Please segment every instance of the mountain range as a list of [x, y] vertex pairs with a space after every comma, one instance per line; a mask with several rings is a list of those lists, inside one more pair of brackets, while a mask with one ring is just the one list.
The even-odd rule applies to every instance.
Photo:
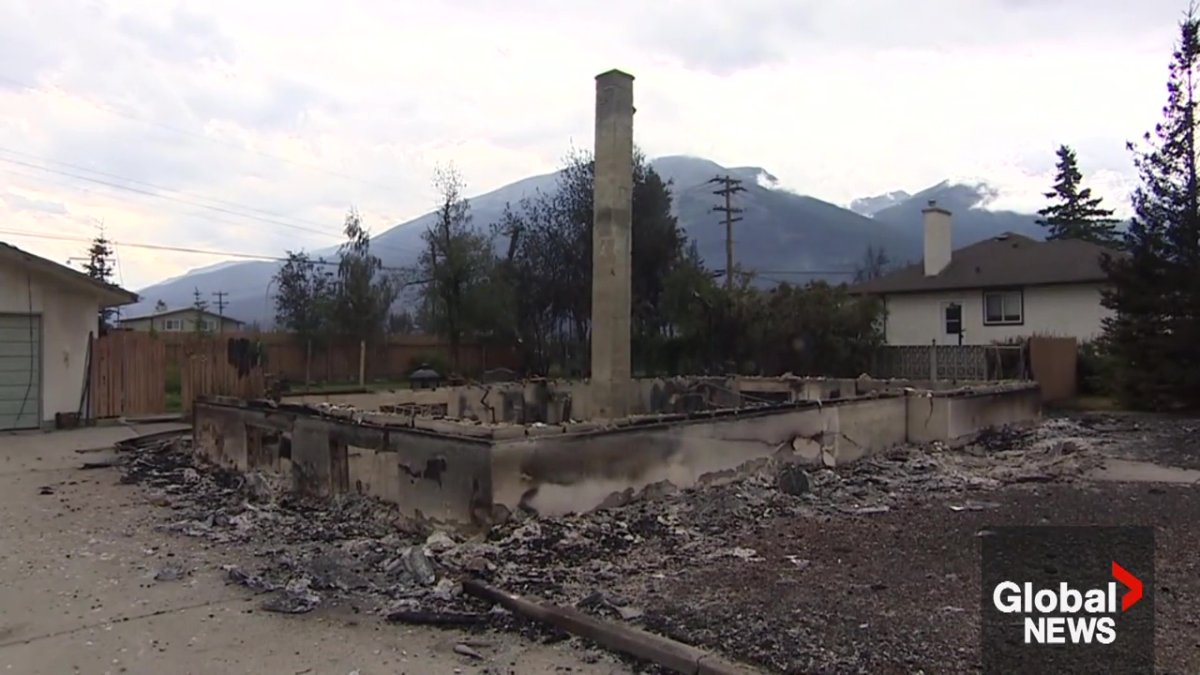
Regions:
[[[742, 179], [746, 191], [735, 195], [736, 206], [744, 210], [734, 232], [735, 257], [739, 266], [758, 271], [765, 282], [785, 280], [802, 283], [812, 279], [847, 280], [868, 246], [884, 249], [894, 263], [920, 260], [922, 248], [922, 210], [931, 200], [954, 213], [954, 246], [958, 248], [1007, 231], [1041, 238], [1035, 215], [984, 209], [994, 191], [984, 183], [966, 184], [945, 181], [911, 195], [903, 190], [854, 200], [848, 208], [778, 187], [778, 180], [762, 167], [725, 167], [704, 158], [668, 155], [651, 161], [656, 171], [672, 183], [675, 213], [710, 269], [725, 268], [725, 229], [712, 207], [717, 203], [709, 179], [726, 174]], [[225, 314], [239, 320], [270, 325], [273, 313], [269, 284], [280, 262], [224, 262], [191, 271], [140, 290], [141, 303], [123, 309], [123, 316], [149, 315], [160, 300], [173, 309], [191, 305], [195, 287], [208, 296], [217, 289], [228, 292]], [[473, 221], [481, 229], [498, 220], [506, 204], [555, 189], [557, 173], [530, 177], [470, 199]], [[389, 268], [413, 265], [421, 245], [421, 233], [434, 221], [432, 212], [374, 235], [371, 248]], [[333, 256], [336, 248], [314, 251], [318, 255]]]

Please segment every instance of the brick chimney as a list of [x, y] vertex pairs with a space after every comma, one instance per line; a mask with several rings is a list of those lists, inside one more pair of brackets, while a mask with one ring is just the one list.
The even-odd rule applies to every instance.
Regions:
[[935, 201], [930, 200], [927, 207], [922, 210], [924, 231], [924, 270], [926, 276], [933, 276], [939, 274], [950, 264], [952, 247], [951, 224], [951, 214], [948, 210], [938, 207]]

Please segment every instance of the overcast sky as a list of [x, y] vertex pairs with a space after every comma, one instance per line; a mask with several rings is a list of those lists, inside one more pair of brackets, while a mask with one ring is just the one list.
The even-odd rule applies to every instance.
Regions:
[[[453, 161], [476, 194], [556, 167], [571, 146], [590, 147], [595, 74], [616, 66], [635, 75], [636, 139], [649, 155], [696, 154], [729, 166], [761, 165], [790, 189], [838, 203], [894, 189], [915, 191], [946, 178], [983, 177], [1002, 189], [1001, 206], [1037, 209], [1059, 142], [1076, 146], [1085, 177], [1121, 210], [1134, 175], [1125, 143], [1153, 127], [1164, 99], [1164, 81], [1183, 0], [574, 0], [324, 1], [0, 0], [0, 239], [59, 261], [82, 254], [86, 245], [10, 235], [11, 231], [90, 238], [101, 220], [113, 240], [278, 255], [286, 249], [336, 244], [344, 211], [353, 203], [376, 232], [430, 210], [436, 199], [430, 180], [437, 164]], [[134, 289], [221, 258], [120, 247], [121, 282]], [[232, 215], [250, 209], [272, 223]]]

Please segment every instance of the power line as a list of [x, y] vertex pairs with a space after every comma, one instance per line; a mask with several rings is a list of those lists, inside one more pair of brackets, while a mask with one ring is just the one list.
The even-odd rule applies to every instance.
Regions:
[[4, 162], [77, 179], [135, 193], [199, 207], [219, 212], [260, 221], [302, 231], [310, 232], [326, 236], [334, 236], [333, 233], [257, 216], [222, 207], [185, 199], [104, 180], [10, 158], [0, 157], [0, 162]]
[[[202, 249], [197, 248], [135, 242], [122, 242], [108, 240], [114, 247], [119, 246], [141, 249], [217, 256], [267, 262], [287, 262], [288, 258], [284, 257], [224, 250]], [[785, 280], [770, 279], [768, 275], [796, 275], [805, 276], [850, 275], [855, 273], [850, 270], [760, 270], [752, 269], [747, 271], [754, 274], [764, 275], [762, 278], [784, 284]], [[0, 234], [47, 240], [84, 243], [91, 243], [92, 239], [84, 237], [46, 234], [14, 230], [0, 229]], [[337, 266], [338, 262], [333, 260], [313, 259], [314, 264]], [[410, 270], [403, 267], [383, 266], [381, 270], [401, 272]]]
[[[144, 118], [92, 99], [81, 97], [69, 97], [83, 102], [97, 109], [122, 118], [231, 148], [239, 151], [253, 154], [301, 167], [315, 170], [345, 179], [390, 190], [395, 187], [360, 177], [335, 171], [318, 165], [299, 161], [241, 145], [193, 131], [172, 126]], [[43, 92], [37, 86], [0, 74], [0, 80], [33, 92]]]
[[726, 288], [731, 290], [733, 285], [734, 268], [733, 235], [733, 223], [744, 219], [740, 216], [734, 216], [735, 213], [741, 213], [743, 209], [732, 207], [732, 197], [735, 193], [745, 191], [741, 180], [733, 178], [729, 175], [715, 177], [707, 182], [721, 184], [721, 188], [712, 193], [724, 197], [724, 206], [715, 206], [711, 209], [716, 212], [722, 212], [725, 216], [724, 220], [726, 228]]
[[167, 187], [148, 182], [119, 175], [80, 165], [44, 157], [0, 146], [0, 152], [11, 154], [31, 159], [39, 162], [59, 165], [122, 181], [126, 183], [140, 184], [157, 190], [179, 194], [234, 208], [256, 212], [263, 215], [281, 218], [289, 218], [298, 222], [303, 222], [323, 229], [325, 225], [246, 205]]
[[[22, 166], [49, 173], [76, 179], [134, 193], [228, 214], [297, 230], [314, 233], [323, 236], [337, 236], [329, 231], [319, 230], [218, 206], [190, 200], [91, 177], [23, 161], [0, 156], [0, 162]], [[141, 183], [164, 191], [181, 192], [172, 189], [159, 186], [134, 179], [130, 179], [89, 169], [82, 169], [102, 175], [107, 175], [133, 183]], [[379, 243], [379, 248], [405, 253], [413, 253], [412, 249]], [[12, 172], [16, 175], [21, 175], [40, 181], [41, 177], [20, 172]], [[226, 220], [214, 219], [220, 222], [240, 226], [245, 224]], [[225, 202], [243, 209], [259, 210], [251, 207]], [[199, 198], [215, 201], [222, 201], [204, 197]], [[0, 151], [8, 151], [1, 147]]]
[[[284, 257], [227, 251], [134, 242], [109, 240], [110, 244], [131, 248], [208, 255], [259, 261], [282, 262], [288, 262], [288, 258]], [[72, 242], [91, 243], [91, 239], [84, 237], [77, 237], [36, 233], [12, 230], [0, 229], [0, 234], [48, 240]], [[335, 260], [311, 259], [312, 264], [337, 266], [339, 262]], [[380, 270], [401, 272], [408, 271], [408, 268], [383, 266]]]
[[228, 292], [222, 291], [216, 291], [211, 294], [217, 298], [218, 315], [221, 317], [223, 323], [224, 314], [223, 314], [226, 303], [225, 298], [228, 294]]

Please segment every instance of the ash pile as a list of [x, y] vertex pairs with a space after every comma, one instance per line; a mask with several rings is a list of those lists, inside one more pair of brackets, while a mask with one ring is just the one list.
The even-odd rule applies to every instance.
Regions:
[[[1099, 462], [1087, 429], [1071, 421], [1050, 421], [1033, 429], [991, 431], [961, 450], [941, 446], [903, 447], [841, 467], [805, 467], [773, 460], [743, 479], [681, 491], [666, 483], [613, 495], [607, 507], [589, 513], [550, 518], [519, 510], [487, 532], [468, 536], [405, 519], [391, 504], [357, 495], [317, 501], [290, 495], [276, 479], [260, 473], [243, 474], [196, 462], [187, 437], [166, 438], [123, 448], [123, 481], [143, 485], [156, 505], [156, 526], [164, 532], [207, 540], [230, 553], [226, 579], [262, 595], [263, 610], [303, 614], [324, 605], [345, 605], [401, 622], [466, 626], [540, 632], [506, 612], [462, 593], [461, 580], [479, 578], [506, 591], [533, 596], [600, 616], [645, 625], [649, 608], [659, 606], [672, 571], [720, 559], [754, 561], [758, 553], [743, 542], [776, 515], [829, 520], [888, 512], [914, 500], [941, 500], [950, 511], [993, 509], [987, 492], [1012, 484], [1075, 480]], [[804, 567], [802, 552], [791, 563]]]

